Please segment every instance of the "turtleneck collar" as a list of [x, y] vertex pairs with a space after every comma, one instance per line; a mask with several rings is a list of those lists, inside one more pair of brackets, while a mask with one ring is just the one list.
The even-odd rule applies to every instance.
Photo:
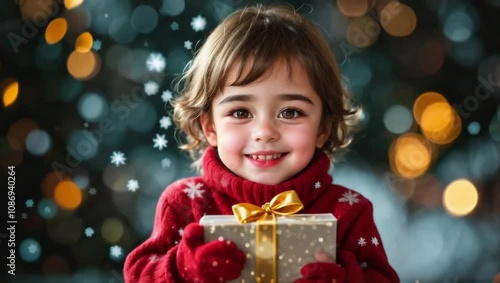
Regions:
[[210, 186], [220, 193], [225, 194], [239, 203], [246, 202], [260, 206], [265, 203], [270, 201], [276, 194], [289, 190], [295, 190], [299, 196], [305, 207], [319, 196], [325, 190], [329, 188], [332, 181], [332, 177], [328, 173], [330, 161], [327, 155], [323, 153], [317, 152], [307, 167], [301, 172], [294, 177], [280, 184], [274, 185], [265, 185], [241, 178], [233, 173], [225, 167], [218, 157], [215, 148], [209, 147], [205, 152], [203, 158], [203, 178]]

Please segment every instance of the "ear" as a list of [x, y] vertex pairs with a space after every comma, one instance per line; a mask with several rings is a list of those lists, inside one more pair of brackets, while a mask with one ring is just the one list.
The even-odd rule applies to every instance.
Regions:
[[332, 124], [331, 123], [327, 123], [324, 125], [320, 126], [318, 130], [318, 134], [316, 142], [316, 147], [318, 148], [322, 148], [327, 141], [330, 136], [332, 128]]
[[202, 129], [203, 132], [209, 144], [214, 147], [217, 146], [217, 136], [214, 124], [213, 123], [209, 113], [203, 112], [200, 117], [200, 122]]

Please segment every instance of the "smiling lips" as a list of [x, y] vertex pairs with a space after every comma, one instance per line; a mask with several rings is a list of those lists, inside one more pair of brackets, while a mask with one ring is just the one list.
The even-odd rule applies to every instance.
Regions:
[[254, 154], [244, 155], [256, 166], [262, 168], [267, 168], [272, 167], [278, 164], [282, 161], [283, 157], [288, 153], [274, 153], [272, 154]]

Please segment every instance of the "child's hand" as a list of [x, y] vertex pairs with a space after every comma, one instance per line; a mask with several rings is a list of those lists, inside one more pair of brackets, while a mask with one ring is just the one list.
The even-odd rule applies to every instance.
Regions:
[[185, 227], [182, 240], [179, 245], [176, 257], [179, 274], [187, 281], [201, 282], [206, 283], [217, 283], [235, 279], [239, 277], [246, 261], [246, 257], [244, 253], [238, 249], [234, 243], [228, 240], [218, 241], [220, 240], [204, 243], [204, 228], [196, 223], [191, 223]]
[[317, 250], [314, 255], [317, 262], [311, 263], [304, 265], [301, 269], [302, 278], [295, 280], [294, 283], [342, 283], [345, 277], [345, 272], [343, 268], [339, 265], [334, 263], [334, 260], [323, 250]]

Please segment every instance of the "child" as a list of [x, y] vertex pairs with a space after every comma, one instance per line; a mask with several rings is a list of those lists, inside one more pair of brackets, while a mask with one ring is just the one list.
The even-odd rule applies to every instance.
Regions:
[[219, 25], [206, 40], [183, 79], [184, 90], [174, 103], [174, 118], [178, 127], [187, 135], [187, 143], [180, 148], [190, 152], [202, 169], [202, 176], [180, 180], [170, 185], [161, 196], [157, 206], [153, 232], [147, 240], [128, 255], [124, 266], [125, 282], [224, 282], [238, 278], [245, 264], [245, 255], [230, 241], [203, 242], [203, 227], [197, 224], [202, 215], [232, 214], [232, 204], [247, 202], [260, 206], [269, 201], [278, 193], [289, 190], [296, 191], [304, 205], [303, 213], [333, 213], [337, 220], [337, 263], [333, 262], [325, 253], [319, 252], [315, 255], [317, 262], [304, 265], [300, 271], [303, 276], [295, 281], [300, 283], [341, 282], [399, 282], [398, 276], [388, 262], [379, 233], [375, 225], [371, 202], [352, 190], [332, 184], [332, 178], [328, 173], [330, 162], [329, 156], [337, 149], [345, 147], [350, 141], [352, 120], [356, 113], [349, 106], [349, 98], [342, 88], [335, 60], [328, 45], [317, 28], [305, 18], [289, 7], [246, 7], [234, 13]]

